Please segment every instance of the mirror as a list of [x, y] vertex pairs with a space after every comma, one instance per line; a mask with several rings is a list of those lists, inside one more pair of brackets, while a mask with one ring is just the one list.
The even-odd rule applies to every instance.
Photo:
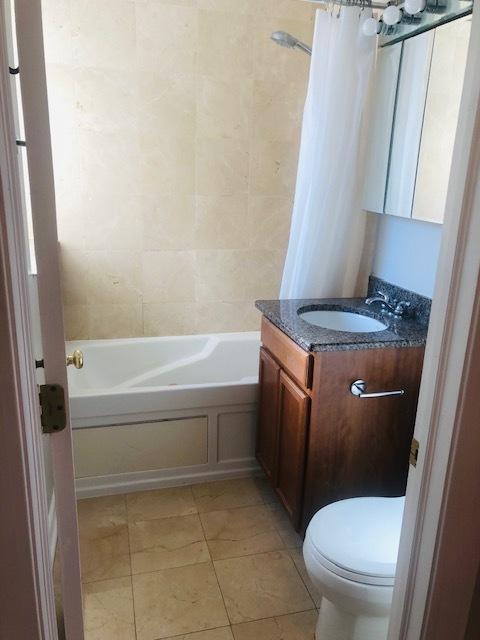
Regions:
[[364, 208], [369, 211], [439, 223], [443, 222], [448, 184], [465, 70], [471, 23], [471, 15], [453, 21], [405, 40], [379, 49], [375, 81], [375, 94], [369, 139], [364, 196]]

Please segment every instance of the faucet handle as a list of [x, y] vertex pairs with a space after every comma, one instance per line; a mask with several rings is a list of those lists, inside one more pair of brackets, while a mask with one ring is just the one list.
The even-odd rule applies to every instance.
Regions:
[[401, 301], [396, 304], [394, 313], [399, 316], [403, 316], [407, 313], [411, 306], [411, 303], [406, 301]]
[[385, 294], [385, 293], [381, 291], [377, 291], [376, 294], [378, 296], [382, 297], [384, 300], [384, 302], [389, 302], [390, 299], [388, 294]]

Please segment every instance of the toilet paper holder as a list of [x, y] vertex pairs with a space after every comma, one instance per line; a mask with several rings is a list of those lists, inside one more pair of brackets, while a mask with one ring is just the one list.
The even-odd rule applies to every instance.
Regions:
[[363, 380], [359, 379], [351, 383], [350, 388], [350, 392], [355, 396], [362, 399], [367, 398], [375, 398], [393, 396], [400, 396], [405, 394], [405, 390], [384, 391], [367, 393], [367, 383]]

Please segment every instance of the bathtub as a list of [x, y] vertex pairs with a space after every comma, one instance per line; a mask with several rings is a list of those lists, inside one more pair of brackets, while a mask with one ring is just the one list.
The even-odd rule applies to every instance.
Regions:
[[69, 367], [68, 372], [71, 420], [73, 431], [77, 492], [80, 497], [141, 490], [250, 474], [259, 470], [254, 457], [260, 336], [259, 331], [225, 334], [110, 340], [75, 341], [66, 343], [67, 354], [79, 348], [84, 354], [84, 367], [79, 370]]

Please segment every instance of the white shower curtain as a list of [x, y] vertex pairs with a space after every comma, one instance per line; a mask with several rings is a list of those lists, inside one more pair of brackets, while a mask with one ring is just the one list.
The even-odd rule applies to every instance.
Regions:
[[294, 207], [288, 248], [280, 295], [281, 299], [304, 298], [341, 297], [353, 295], [359, 269], [363, 245], [364, 218], [361, 212], [361, 121], [366, 99], [370, 73], [373, 66], [377, 38], [365, 36], [362, 31], [362, 22], [372, 14], [369, 10], [356, 7], [342, 7], [338, 17], [338, 7], [333, 12], [317, 10], [308, 92], [305, 106]]

